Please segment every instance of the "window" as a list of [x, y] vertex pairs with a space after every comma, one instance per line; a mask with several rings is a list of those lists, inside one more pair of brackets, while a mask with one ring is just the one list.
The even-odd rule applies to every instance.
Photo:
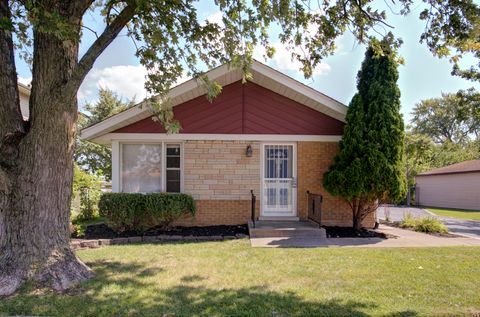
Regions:
[[181, 149], [179, 144], [167, 144], [166, 149], [166, 192], [180, 192], [181, 188], [181, 172], [180, 165], [181, 157], [180, 153]]
[[162, 160], [161, 157], [162, 149], [161, 144], [123, 144], [122, 149], [122, 163], [121, 167], [122, 187], [122, 192], [161, 192], [161, 174], [162, 168], [161, 164]]
[[121, 144], [121, 174], [121, 192], [138, 192], [142, 193], [167, 191], [168, 192], [181, 192], [181, 144], [172, 144], [160, 143], [158, 144]]

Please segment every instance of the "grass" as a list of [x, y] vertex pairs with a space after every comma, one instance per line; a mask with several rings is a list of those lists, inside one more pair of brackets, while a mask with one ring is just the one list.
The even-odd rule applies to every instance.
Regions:
[[96, 278], [83, 284], [68, 294], [59, 295], [46, 290], [36, 290], [27, 286], [17, 295], [0, 301], [0, 315], [87, 316], [259, 316], [277, 317], [290, 316], [471, 316], [480, 313], [480, 248], [468, 247], [446, 248], [409, 248], [374, 249], [368, 248], [268, 249], [250, 248], [248, 239], [220, 242], [116, 246], [80, 251], [79, 256], [96, 272]]
[[432, 208], [428, 208], [426, 209], [440, 216], [444, 216], [454, 218], [466, 219], [471, 220], [480, 220], [480, 211], [464, 210], [448, 209]]

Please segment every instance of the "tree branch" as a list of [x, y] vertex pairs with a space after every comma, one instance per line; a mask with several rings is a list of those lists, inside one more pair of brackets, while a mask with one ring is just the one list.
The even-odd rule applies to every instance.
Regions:
[[129, 5], [124, 8], [114, 20], [105, 28], [103, 32], [95, 41], [83, 56], [77, 65], [73, 73], [70, 83], [74, 89], [76, 91], [91, 68], [96, 60], [101, 54], [111, 43], [132, 18], [135, 14], [136, 6]]
[[72, 16], [78, 17], [82, 17], [87, 9], [91, 6], [94, 0], [77, 0], [71, 2], [69, 10]]

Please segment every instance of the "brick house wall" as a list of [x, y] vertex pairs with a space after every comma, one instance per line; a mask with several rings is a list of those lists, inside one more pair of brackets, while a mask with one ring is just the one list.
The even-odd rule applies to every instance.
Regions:
[[[256, 216], [260, 216], [260, 171], [261, 143], [249, 141], [185, 141], [184, 146], [184, 192], [192, 195], [197, 202], [197, 212], [195, 217], [186, 217], [177, 222], [176, 225], [195, 226], [244, 224], [251, 218], [251, 199], [250, 190], [254, 190], [257, 200]], [[328, 169], [338, 151], [338, 142], [297, 142], [297, 207], [298, 217], [302, 220], [307, 220], [307, 190], [324, 195], [321, 223], [327, 225], [351, 226], [352, 222], [350, 207], [342, 200], [327, 194], [322, 185], [323, 175]], [[252, 157], [247, 157], [245, 153], [247, 145], [252, 145], [253, 153]], [[373, 226], [374, 215], [364, 221], [364, 226]]]
[[[298, 177], [297, 208], [300, 219], [307, 219], [308, 207], [308, 202], [307, 191], [316, 194], [320, 194], [323, 196], [321, 224], [333, 226], [352, 226], [352, 213], [349, 205], [341, 199], [330, 195], [323, 187], [323, 175], [328, 169], [333, 162], [335, 155], [339, 152], [338, 142], [297, 142], [297, 169]], [[364, 220], [363, 225], [367, 227], [373, 227], [376, 215], [372, 214]], [[319, 221], [320, 219], [314, 219]]]
[[[260, 186], [260, 142], [244, 141], [185, 141], [184, 146], [184, 192], [193, 196], [197, 205], [197, 212], [195, 218], [187, 217], [177, 222], [176, 225], [193, 226], [220, 225], [230, 225], [247, 223], [251, 216], [251, 189], [259, 198]], [[252, 146], [253, 153], [252, 157], [246, 157], [246, 149], [248, 145]], [[257, 207], [257, 218], [259, 211], [259, 201]]]

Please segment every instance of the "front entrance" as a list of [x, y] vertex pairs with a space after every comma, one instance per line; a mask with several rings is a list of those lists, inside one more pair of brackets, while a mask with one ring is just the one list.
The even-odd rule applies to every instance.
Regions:
[[296, 216], [296, 148], [295, 144], [280, 143], [276, 144], [264, 144], [262, 147], [262, 192], [261, 215], [264, 217], [282, 217], [280, 216], [291, 217]]

